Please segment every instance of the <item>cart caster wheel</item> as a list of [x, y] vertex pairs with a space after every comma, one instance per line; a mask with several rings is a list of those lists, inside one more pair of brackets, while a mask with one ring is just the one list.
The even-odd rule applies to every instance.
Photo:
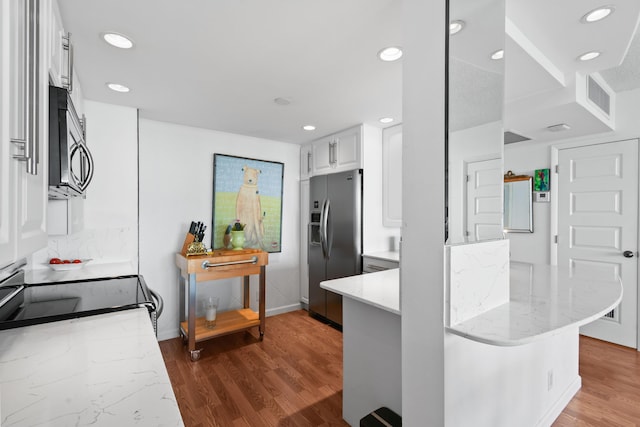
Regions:
[[201, 349], [197, 350], [190, 351], [190, 357], [192, 362], [194, 362], [200, 359], [201, 353]]
[[264, 337], [264, 333], [263, 331], [259, 331], [259, 340], [262, 341], [263, 341]]

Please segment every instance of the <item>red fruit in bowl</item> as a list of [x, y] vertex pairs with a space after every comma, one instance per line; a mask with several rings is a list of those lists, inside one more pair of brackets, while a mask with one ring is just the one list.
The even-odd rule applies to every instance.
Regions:
[[83, 262], [79, 259], [75, 259], [71, 262], [75, 264], [79, 263], [81, 263]]
[[59, 264], [63, 262], [58, 258], [53, 258], [48, 262], [51, 264]]
[[65, 264], [71, 263], [71, 261], [67, 259], [66, 259], [61, 262]]

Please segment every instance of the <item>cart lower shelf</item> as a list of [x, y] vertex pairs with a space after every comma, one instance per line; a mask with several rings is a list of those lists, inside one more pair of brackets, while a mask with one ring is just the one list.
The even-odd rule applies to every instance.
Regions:
[[[256, 326], [260, 326], [260, 321], [259, 314], [250, 309], [235, 310], [217, 313], [216, 324], [214, 328], [208, 329], [205, 325], [205, 317], [200, 317], [196, 318], [195, 327], [195, 338], [196, 342], [201, 341], [228, 334], [248, 329]], [[189, 330], [187, 320], [180, 323], [181, 328], [181, 332], [185, 338], [189, 336]], [[260, 331], [261, 337], [264, 331]]]

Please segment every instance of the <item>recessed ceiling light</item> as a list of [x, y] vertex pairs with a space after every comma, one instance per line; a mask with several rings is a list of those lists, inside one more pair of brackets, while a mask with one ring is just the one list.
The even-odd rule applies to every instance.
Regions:
[[133, 47], [133, 43], [131, 39], [121, 34], [109, 32], [110, 33], [103, 33], [102, 37], [106, 42], [115, 47], [125, 49], [129, 49]]
[[493, 60], [498, 60], [503, 59], [504, 55], [504, 51], [503, 48], [492, 53], [490, 57]]
[[389, 117], [382, 117], [384, 118], [380, 118], [379, 121], [380, 123], [385, 124], [391, 123], [395, 120], [393, 118]]
[[107, 83], [107, 87], [113, 91], [125, 93], [130, 91], [130, 88], [121, 84], [115, 83]]
[[464, 27], [465, 26], [465, 22], [461, 20], [455, 20], [450, 23], [449, 27], [449, 31], [450, 35], [452, 35], [456, 34], [461, 31]]
[[605, 18], [611, 14], [615, 9], [613, 6], [604, 6], [599, 8], [598, 8], [591, 11], [586, 14], [581, 18], [581, 22], [586, 23], [591, 23], [599, 21]]
[[312, 131], [316, 129], [316, 127], [312, 125], [304, 125], [302, 128], [306, 131]]
[[401, 58], [403, 53], [401, 48], [393, 46], [389, 47], [383, 49], [378, 52], [378, 56], [381, 60], [386, 62], [395, 61]]
[[600, 56], [601, 53], [597, 51], [593, 51], [582, 54], [578, 59], [581, 61], [589, 61], [594, 59]]

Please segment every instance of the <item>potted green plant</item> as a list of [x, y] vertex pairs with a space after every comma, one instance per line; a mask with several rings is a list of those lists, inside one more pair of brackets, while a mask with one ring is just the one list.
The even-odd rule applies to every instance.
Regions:
[[236, 219], [235, 222], [231, 225], [231, 229], [230, 233], [231, 235], [231, 244], [234, 250], [242, 250], [244, 246], [245, 242], [245, 236], [244, 232], [245, 224], [240, 223], [240, 219]]

